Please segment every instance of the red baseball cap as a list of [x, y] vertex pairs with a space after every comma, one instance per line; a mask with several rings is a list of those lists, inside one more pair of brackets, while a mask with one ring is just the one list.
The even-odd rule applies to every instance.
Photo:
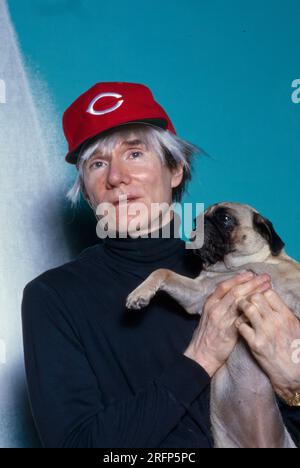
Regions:
[[122, 82], [103, 82], [96, 84], [77, 98], [67, 109], [63, 115], [63, 128], [65, 136], [69, 146], [69, 150], [65, 158], [68, 163], [76, 164], [79, 153], [83, 144], [87, 142], [90, 138], [94, 137], [114, 127], [128, 123], [143, 123], [157, 126], [176, 134], [175, 130], [170, 119], [164, 110], [154, 99], [152, 93], [148, 87], [142, 84]]

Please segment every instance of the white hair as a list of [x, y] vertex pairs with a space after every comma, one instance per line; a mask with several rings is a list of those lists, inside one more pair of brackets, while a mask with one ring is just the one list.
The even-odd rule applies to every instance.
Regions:
[[180, 201], [184, 192], [186, 184], [191, 178], [191, 158], [195, 154], [204, 152], [199, 147], [184, 140], [172, 133], [161, 128], [148, 124], [139, 123], [125, 124], [112, 129], [84, 144], [80, 151], [76, 165], [78, 172], [75, 182], [68, 192], [66, 196], [73, 206], [76, 206], [80, 198], [80, 193], [84, 194], [84, 163], [91, 158], [97, 150], [104, 154], [110, 154], [116, 145], [126, 139], [134, 133], [134, 137], [138, 138], [146, 145], [147, 149], [156, 153], [160, 158], [163, 164], [172, 169], [176, 168], [179, 164], [183, 164], [184, 173], [182, 181], [179, 186], [173, 189], [172, 201]]

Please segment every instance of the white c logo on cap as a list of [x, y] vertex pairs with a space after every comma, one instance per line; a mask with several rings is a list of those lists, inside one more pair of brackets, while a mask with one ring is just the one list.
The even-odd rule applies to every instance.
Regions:
[[122, 98], [122, 95], [115, 93], [105, 92], [107, 93], [102, 93], [96, 96], [91, 102], [86, 112], [91, 114], [94, 115], [102, 115], [111, 112], [115, 110], [123, 104], [124, 100], [124, 99], [119, 100], [115, 105], [109, 108], [102, 110], [97, 111], [93, 108], [97, 102], [104, 97], [114, 97], [118, 99]]

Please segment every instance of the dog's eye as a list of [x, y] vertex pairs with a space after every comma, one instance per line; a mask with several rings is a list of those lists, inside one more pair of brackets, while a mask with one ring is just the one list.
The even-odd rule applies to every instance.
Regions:
[[228, 215], [224, 215], [224, 218], [223, 219], [225, 223], [231, 223], [232, 222], [232, 218]]
[[225, 226], [232, 226], [234, 223], [233, 219], [229, 214], [222, 212], [216, 212], [216, 216], [218, 220], [219, 221]]

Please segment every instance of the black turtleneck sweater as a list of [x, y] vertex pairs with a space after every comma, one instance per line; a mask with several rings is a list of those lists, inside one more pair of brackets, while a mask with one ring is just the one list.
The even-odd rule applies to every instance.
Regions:
[[43, 445], [47, 447], [206, 447], [210, 446], [208, 399], [210, 378], [199, 364], [183, 355], [191, 339], [200, 317], [189, 315], [165, 293], [159, 293], [145, 309], [136, 311], [125, 309], [126, 296], [134, 289], [154, 270], [164, 267], [194, 278], [198, 273], [190, 250], [185, 249], [184, 241], [174, 236], [170, 239], [159, 238], [115, 239], [109, 238], [83, 251], [75, 260], [45, 272], [26, 285], [23, 296], [22, 310], [25, 362], [30, 401], [35, 422]]
[[47, 447], [163, 448], [212, 447], [209, 417], [209, 400], [210, 378], [200, 365], [183, 355], [199, 322], [199, 316], [190, 316], [164, 292], [159, 292], [147, 308], [138, 311], [126, 310], [125, 305], [126, 297], [134, 289], [153, 271], [159, 268], [169, 268], [183, 275], [196, 277], [200, 270], [191, 251], [185, 248], [184, 242], [173, 235], [172, 239], [148, 238], [107, 239], [85, 250], [73, 261], [45, 272], [26, 285], [23, 296], [22, 311], [25, 363], [30, 401], [34, 419], [43, 445]]

